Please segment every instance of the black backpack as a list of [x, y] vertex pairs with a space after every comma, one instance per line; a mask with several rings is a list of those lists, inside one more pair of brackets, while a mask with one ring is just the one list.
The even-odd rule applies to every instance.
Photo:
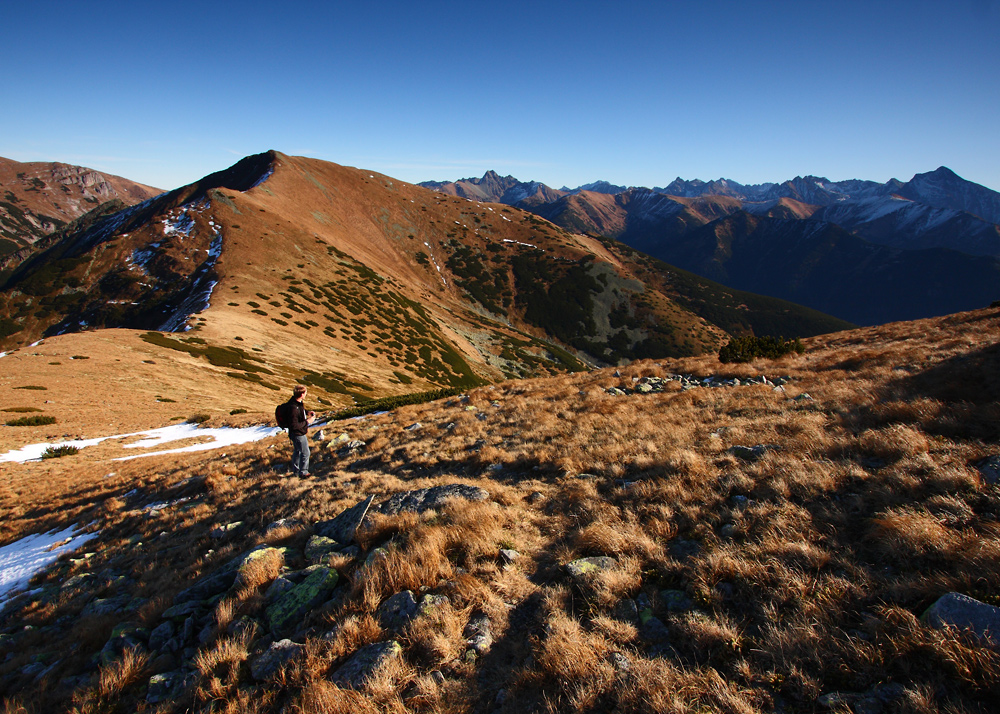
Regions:
[[288, 429], [291, 425], [292, 411], [291, 413], [292, 406], [288, 401], [277, 406], [275, 410], [275, 420], [279, 428]]

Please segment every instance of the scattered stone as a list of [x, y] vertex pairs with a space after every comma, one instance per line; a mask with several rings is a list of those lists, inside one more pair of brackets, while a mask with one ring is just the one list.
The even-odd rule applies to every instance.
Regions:
[[166, 620], [151, 631], [148, 642], [149, 649], [154, 652], [164, 650], [167, 643], [174, 637], [176, 630], [175, 626], [170, 620]]
[[195, 584], [179, 593], [174, 599], [175, 604], [199, 600], [204, 600], [227, 590], [231, 587], [237, 575], [237, 569], [222, 569], [201, 578]]
[[379, 505], [375, 510], [380, 513], [387, 515], [395, 515], [405, 511], [420, 513], [430, 510], [439, 508], [450, 499], [457, 498], [475, 502], [487, 500], [490, 494], [484, 489], [474, 486], [462, 484], [451, 484], [429, 488], [397, 493]]
[[264, 593], [264, 597], [267, 602], [272, 602], [282, 594], [294, 588], [296, 584], [287, 578], [279, 576], [275, 579]]
[[374, 643], [361, 648], [343, 665], [335, 671], [331, 677], [332, 682], [341, 687], [355, 689], [362, 689], [367, 681], [380, 668], [400, 655], [402, 649], [398, 642], [392, 641]]
[[808, 401], [813, 401], [813, 398], [807, 393], [803, 392], [795, 397], [793, 401], [799, 402]]
[[340, 550], [338, 554], [342, 557], [349, 560], [353, 560], [359, 557], [361, 553], [360, 547], [356, 545], [351, 545]]
[[90, 573], [80, 573], [69, 578], [61, 585], [60, 589], [65, 592], [82, 589], [82, 588], [87, 582], [95, 579], [94, 575]]
[[246, 574], [249, 570], [252, 564], [258, 561], [266, 559], [276, 559], [279, 563], [279, 568], [284, 565], [284, 553], [283, 549], [272, 547], [262, 547], [252, 551], [241, 558], [237, 570], [237, 576], [232, 587], [238, 588], [244, 585]]
[[416, 431], [422, 429], [423, 425], [419, 422], [416, 422], [408, 426], [403, 429], [405, 431]]
[[288, 639], [284, 639], [272, 643], [268, 649], [251, 661], [250, 666], [251, 674], [256, 681], [263, 681], [269, 679], [281, 669], [285, 664], [298, 655], [304, 650], [304, 645], [295, 643]]
[[994, 455], [982, 460], [976, 467], [983, 481], [988, 484], [993, 485], [1000, 483], [1000, 455]]
[[749, 502], [749, 498], [744, 495], [734, 495], [730, 499], [734, 507], [739, 508], [743, 508], [747, 506]]
[[630, 598], [626, 598], [619, 601], [615, 606], [612, 612], [612, 616], [616, 619], [625, 622], [634, 624], [639, 622], [639, 611], [635, 600]]
[[424, 616], [437, 609], [451, 603], [447, 596], [430, 594], [425, 594], [422, 598], [418, 606], [417, 611], [417, 616]]
[[539, 491], [535, 491], [530, 494], [526, 499], [529, 504], [533, 505], [538, 503], [544, 499], [544, 495]]
[[327, 442], [329, 448], [335, 450], [346, 445], [351, 441], [350, 436], [346, 433], [342, 433], [337, 436], [332, 438]]
[[737, 445], [729, 448], [727, 452], [744, 461], [751, 462], [755, 462], [765, 455], [769, 451], [780, 449], [777, 445], [767, 444], [762, 444], [750, 447]]
[[668, 589], [660, 592], [659, 599], [663, 607], [669, 612], [683, 613], [693, 609], [693, 601], [688, 597], [684, 591], [675, 589]]
[[158, 704], [174, 697], [177, 693], [183, 689], [183, 685], [185, 681], [185, 677], [183, 673], [179, 671], [174, 671], [165, 673], [152, 675], [149, 680], [146, 698], [146, 702], [150, 704]]
[[605, 571], [611, 570], [617, 566], [617, 562], [614, 558], [606, 556], [598, 556], [579, 559], [566, 564], [566, 570], [573, 578], [580, 579], [584, 579]]
[[639, 629], [640, 636], [645, 640], [651, 642], [665, 642], [669, 640], [669, 631], [665, 624], [657, 617], [651, 615], [644, 619]]
[[388, 549], [381, 547], [377, 547], [368, 554], [365, 560], [364, 566], [367, 567], [371, 566], [377, 560], [385, 559], [389, 554]]
[[125, 595], [117, 596], [103, 599], [97, 598], [86, 605], [81, 612], [83, 617], [105, 615], [117, 613], [128, 609], [130, 602], [129, 596]]
[[627, 656], [620, 652], [614, 652], [609, 655], [609, 660], [617, 672], [628, 672], [631, 667], [631, 663]]
[[366, 446], [365, 442], [360, 440], [353, 440], [348, 442], [345, 447], [340, 451], [347, 453], [349, 453], [361, 450]]
[[484, 614], [477, 614], [472, 617], [464, 629], [463, 635], [466, 639], [466, 644], [472, 648], [478, 655], [482, 655], [489, 651], [493, 643], [493, 637], [489, 618]]
[[1000, 608], [982, 602], [960, 593], [950, 592], [941, 597], [925, 611], [921, 617], [922, 621], [938, 630], [954, 630], [970, 632], [985, 645], [1000, 651]]
[[412, 591], [406, 590], [395, 594], [384, 601], [377, 610], [377, 618], [382, 628], [391, 631], [398, 631], [407, 625], [418, 613], [418, 606]]
[[701, 546], [698, 542], [684, 539], [676, 539], [671, 544], [669, 549], [672, 556], [679, 559], [684, 559], [692, 557], [698, 554], [701, 550]]
[[304, 553], [307, 561], [311, 563], [321, 563], [329, 559], [329, 556], [338, 551], [341, 547], [340, 543], [331, 538], [320, 535], [312, 535], [307, 543]]
[[225, 537], [238, 529], [243, 525], [243, 521], [236, 521], [234, 522], [222, 525], [215, 528], [210, 532], [210, 538], [218, 540]]
[[508, 565], [512, 564], [519, 559], [521, 554], [517, 551], [512, 549], [505, 549], [500, 549], [499, 553], [500, 559], [503, 564]]
[[311, 566], [309, 575], [299, 584], [281, 595], [266, 609], [266, 617], [269, 630], [276, 635], [286, 632], [301, 621], [309, 611], [326, 600], [338, 583], [339, 575], [335, 569], [322, 566]]
[[268, 525], [265, 530], [265, 535], [269, 534], [276, 530], [283, 528], [294, 529], [304, 525], [300, 519], [292, 518], [282, 518]]
[[148, 631], [140, 628], [134, 622], [122, 622], [114, 628], [108, 641], [99, 654], [101, 664], [109, 664], [120, 656], [128, 649], [134, 649], [141, 652], [145, 652], [145, 642], [148, 638]]
[[192, 600], [175, 605], [163, 611], [161, 618], [171, 620], [183, 620], [191, 616], [198, 616], [208, 608], [207, 602], [200, 600]]
[[722, 526], [720, 530], [720, 535], [725, 538], [732, 539], [737, 533], [737, 527], [731, 523], [727, 523]]
[[446, 681], [443, 673], [439, 670], [433, 670], [430, 674], [435, 683], [439, 686], [443, 685]]
[[335, 541], [344, 545], [348, 545], [354, 542], [356, 531], [365, 518], [375, 496], [368, 496], [367, 498], [342, 512], [332, 520], [317, 523], [313, 530], [315, 534]]
[[245, 635], [252, 637], [260, 625], [256, 620], [248, 616], [242, 616], [229, 623], [226, 629], [227, 633], [233, 636], [237, 637]]

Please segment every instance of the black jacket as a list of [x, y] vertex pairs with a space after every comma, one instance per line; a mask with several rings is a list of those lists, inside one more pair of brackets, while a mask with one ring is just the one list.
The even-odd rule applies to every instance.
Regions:
[[289, 436], [307, 435], [308, 423], [303, 403], [293, 399], [289, 401], [290, 408], [290, 425], [288, 430]]

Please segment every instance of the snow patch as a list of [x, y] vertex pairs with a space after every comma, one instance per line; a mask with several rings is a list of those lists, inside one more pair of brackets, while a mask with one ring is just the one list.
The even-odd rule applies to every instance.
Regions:
[[114, 459], [120, 461], [162, 454], [209, 450], [232, 445], [254, 442], [281, 433], [282, 428], [259, 426], [239, 428], [224, 427], [220, 428], [199, 429], [194, 423], [183, 423], [145, 431], [87, 439], [58, 442], [33, 444], [0, 455], [0, 462], [13, 462], [22, 463], [39, 460], [48, 447], [70, 446], [81, 449], [113, 439], [123, 439], [140, 436], [145, 438], [131, 444], [125, 444], [122, 448], [150, 448], [178, 440], [199, 437], [206, 437], [212, 440], [175, 449], [141, 454]]
[[272, 175], [274, 170], [272, 165], [248, 190], [255, 188], [265, 182]]
[[528, 247], [535, 249], [543, 250], [545, 249], [540, 249], [535, 245], [514, 240], [508, 239], [503, 239], [503, 242], [508, 243], [516, 244]]
[[8, 597], [10, 592], [23, 588], [32, 577], [63, 554], [75, 550], [88, 541], [96, 537], [98, 533], [76, 534], [78, 528], [74, 525], [63, 530], [27, 536], [0, 548], [0, 604]]

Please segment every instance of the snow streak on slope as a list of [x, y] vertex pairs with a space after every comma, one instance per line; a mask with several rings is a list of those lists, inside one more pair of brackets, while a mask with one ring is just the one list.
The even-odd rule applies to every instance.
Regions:
[[70, 526], [64, 530], [41, 534], [30, 535], [0, 548], [0, 604], [4, 601], [10, 592], [21, 588], [28, 583], [31, 577], [65, 553], [73, 551], [99, 534], [93, 533], [76, 535], [77, 526]]

